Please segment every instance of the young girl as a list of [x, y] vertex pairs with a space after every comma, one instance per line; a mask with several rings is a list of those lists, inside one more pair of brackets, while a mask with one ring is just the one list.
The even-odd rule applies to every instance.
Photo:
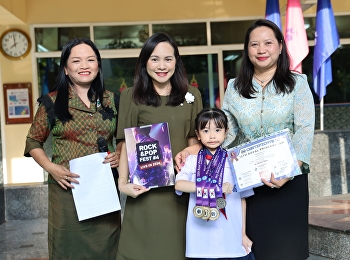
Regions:
[[252, 242], [245, 234], [245, 212], [246, 206], [244, 198], [253, 195], [253, 190], [244, 191], [243, 193], [233, 192], [234, 187], [232, 174], [225, 149], [220, 147], [226, 137], [228, 127], [227, 116], [219, 109], [211, 108], [209, 109], [203, 109], [197, 116], [195, 121], [197, 138], [202, 143], [203, 147], [197, 155], [190, 155], [186, 160], [186, 162], [181, 171], [176, 177], [175, 189], [178, 194], [185, 192], [190, 193], [190, 197], [186, 229], [186, 257], [198, 259], [225, 259], [256, 260], [251, 250]]

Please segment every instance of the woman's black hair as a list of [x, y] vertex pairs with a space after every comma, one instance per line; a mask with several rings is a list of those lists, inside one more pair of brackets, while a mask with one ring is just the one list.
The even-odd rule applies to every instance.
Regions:
[[179, 53], [177, 45], [174, 39], [166, 33], [160, 32], [154, 34], [147, 39], [141, 50], [136, 66], [134, 80], [133, 101], [137, 104], [151, 105], [156, 107], [161, 105], [161, 99], [159, 95], [155, 90], [153, 84], [152, 79], [147, 72], [147, 63], [156, 46], [162, 42], [167, 42], [174, 48], [174, 56], [176, 60], [175, 70], [174, 73], [170, 79], [171, 85], [171, 92], [167, 104], [171, 106], [176, 106], [182, 103], [188, 90], [188, 85], [189, 85], [185, 69]]
[[85, 44], [91, 47], [95, 54], [98, 62], [99, 71], [96, 77], [92, 82], [88, 92], [88, 99], [92, 102], [97, 106], [96, 101], [97, 99], [101, 101], [101, 104], [104, 109], [103, 98], [103, 93], [105, 90], [102, 71], [102, 66], [100, 53], [94, 43], [90, 39], [84, 38], [74, 38], [76, 39], [69, 40], [63, 47], [60, 60], [60, 64], [57, 79], [53, 91], [57, 91], [57, 97], [55, 101], [54, 108], [56, 117], [63, 123], [65, 123], [72, 119], [72, 116], [69, 112], [68, 107], [68, 103], [69, 87], [74, 85], [69, 76], [65, 74], [65, 68], [72, 49], [76, 46], [81, 44]]
[[254, 66], [249, 58], [248, 51], [251, 32], [256, 28], [264, 26], [269, 28], [273, 31], [276, 38], [279, 43], [282, 44], [282, 49], [277, 62], [277, 66], [276, 71], [272, 80], [276, 91], [278, 94], [283, 93], [283, 94], [292, 92], [294, 88], [295, 84], [295, 80], [291, 71], [290, 70], [290, 58], [288, 54], [287, 47], [282, 33], [278, 26], [274, 23], [268, 20], [263, 19], [259, 19], [254, 22], [247, 31], [245, 36], [244, 49], [241, 67], [237, 77], [234, 85], [240, 95], [246, 98], [253, 98], [254, 94], [257, 92], [252, 83], [254, 72]]
[[211, 119], [215, 122], [216, 127], [220, 128], [224, 128], [226, 131], [228, 128], [228, 120], [226, 115], [221, 109], [215, 108], [206, 108], [197, 114], [195, 121], [195, 127], [197, 131], [203, 130]]

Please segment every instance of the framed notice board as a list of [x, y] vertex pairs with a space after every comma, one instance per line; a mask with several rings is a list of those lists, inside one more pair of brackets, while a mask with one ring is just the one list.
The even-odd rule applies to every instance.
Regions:
[[33, 116], [32, 93], [32, 87], [31, 83], [13, 83], [9, 84], [3, 84], [4, 95], [5, 113], [5, 118], [6, 124], [12, 124], [31, 123], [33, 120]]

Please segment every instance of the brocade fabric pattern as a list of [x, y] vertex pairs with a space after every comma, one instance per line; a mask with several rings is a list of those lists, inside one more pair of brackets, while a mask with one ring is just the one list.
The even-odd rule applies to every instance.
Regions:
[[[103, 99], [106, 108], [104, 112], [101, 106], [97, 107], [92, 102], [90, 108], [86, 106], [76, 93], [70, 87], [69, 96], [69, 111], [72, 115], [73, 119], [63, 125], [56, 117], [55, 124], [51, 130], [48, 117], [45, 107], [41, 103], [35, 116], [33, 124], [27, 136], [27, 143], [25, 153], [29, 152], [32, 148], [40, 148], [49, 136], [50, 130], [52, 133], [53, 162], [69, 168], [69, 160], [98, 152], [97, 138], [103, 137], [107, 140], [109, 151], [115, 151], [112, 143], [113, 138], [116, 134], [117, 114], [113, 98], [113, 92], [105, 91]], [[53, 92], [48, 94], [54, 102], [56, 98], [57, 92]]]
[[272, 82], [263, 89], [253, 78], [253, 85], [257, 92], [252, 99], [248, 99], [241, 97], [234, 87], [234, 79], [230, 80], [226, 91], [222, 109], [228, 117], [229, 121], [229, 129], [227, 137], [223, 146], [230, 148], [236, 145], [241, 144], [286, 128], [290, 130], [292, 137], [292, 143], [296, 153], [297, 159], [309, 165], [310, 161], [314, 131], [315, 115], [313, 97], [306, 78], [306, 75], [293, 73], [296, 83], [293, 91], [288, 94], [277, 94]]

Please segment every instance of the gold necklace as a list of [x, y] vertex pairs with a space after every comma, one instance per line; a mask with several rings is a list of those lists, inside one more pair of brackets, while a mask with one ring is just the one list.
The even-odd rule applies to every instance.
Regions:
[[265, 80], [261, 80], [255, 73], [254, 76], [259, 82], [260, 80], [260, 84], [263, 88], [264, 86], [264, 82], [268, 82], [273, 78], [274, 74], [272, 74], [269, 78]]

